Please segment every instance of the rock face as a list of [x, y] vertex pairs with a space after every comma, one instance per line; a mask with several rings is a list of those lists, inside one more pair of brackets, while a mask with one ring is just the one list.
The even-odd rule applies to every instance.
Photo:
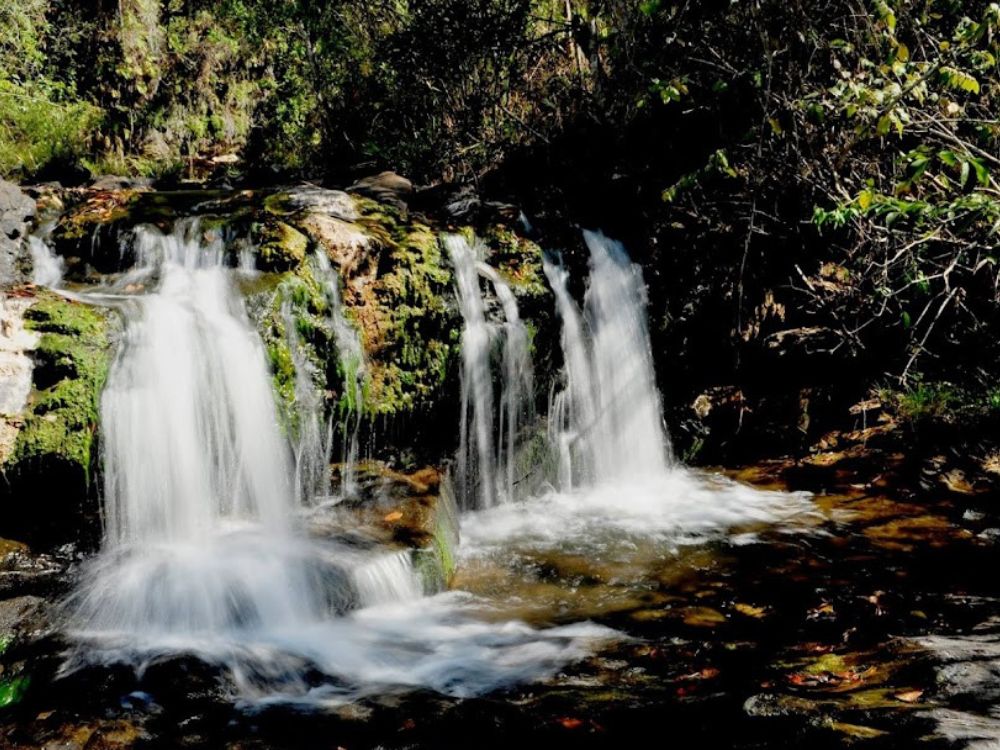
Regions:
[[[258, 266], [283, 273], [279, 279], [259, 281], [249, 305], [269, 350], [278, 392], [287, 400], [293, 398], [293, 373], [287, 326], [290, 313], [320, 380], [317, 384], [341, 411], [352, 407], [344, 390], [336, 342], [329, 328], [329, 302], [310, 260], [317, 251], [325, 254], [339, 278], [344, 316], [359, 333], [366, 360], [364, 414], [380, 421], [379, 446], [392, 451], [393, 445], [427, 447], [427, 453], [412, 458], [416, 461], [433, 460], [457, 422], [458, 366], [462, 321], [454, 300], [454, 282], [451, 265], [441, 247], [439, 230], [428, 220], [400, 208], [398, 199], [378, 201], [362, 195], [405, 195], [409, 183], [394, 175], [379, 175], [363, 186], [353, 185], [351, 194], [308, 186], [275, 193], [264, 198], [264, 211], [256, 213], [254, 233], [262, 242]], [[550, 324], [551, 302], [542, 272], [540, 247], [503, 226], [489, 225], [476, 228], [487, 248], [486, 260], [495, 266], [519, 298], [523, 316], [543, 340], [555, 328]], [[454, 230], [473, 233], [471, 226]]]
[[29, 223], [36, 214], [36, 202], [23, 193], [18, 186], [0, 179], [0, 286], [10, 286], [22, 280], [22, 275], [18, 267], [23, 250], [22, 240], [28, 230]]
[[110, 334], [111, 322], [105, 311], [66, 299], [46, 291], [31, 300], [24, 314], [25, 328], [37, 335], [29, 400], [20, 413], [4, 419], [9, 441], [1, 466], [5, 480], [0, 490], [0, 498], [7, 506], [0, 522], [0, 537], [10, 537], [48, 544], [80, 539], [82, 526], [78, 521], [96, 510], [85, 502], [95, 492], [93, 477], [98, 458], [96, 439], [100, 395], [113, 353]]
[[[455, 303], [452, 267], [440, 244], [440, 231], [476, 232], [484, 239], [486, 258], [512, 287], [541, 355], [549, 350], [545, 336], [554, 336], [551, 299], [542, 274], [540, 248], [504, 224], [440, 228], [433, 221], [406, 209], [404, 200], [413, 190], [406, 179], [387, 172], [356, 183], [349, 192], [305, 185], [280, 190], [221, 193], [155, 193], [133, 188], [75, 190], [52, 235], [58, 253], [66, 258], [68, 281], [95, 281], [101, 274], [122, 272], [136, 261], [130, 230], [136, 223], [151, 223], [166, 231], [180, 217], [201, 216], [203, 230], [225, 235], [233, 266], [250, 256], [259, 274], [242, 278], [248, 308], [267, 348], [278, 392], [289, 416], [295, 414], [295, 364], [290, 345], [300, 340], [325, 411], [341, 418], [346, 410], [356, 412], [356, 391], [348, 386], [344, 363], [332, 322], [329, 284], [339, 286], [343, 319], [356, 331], [365, 355], [362, 442], [367, 430], [377, 430], [380, 453], [413, 464], [437, 460], [454, 437], [458, 407], [461, 318]], [[332, 282], [317, 269], [316, 253], [323, 254], [336, 274]], [[498, 323], [503, 319], [497, 304], [491, 304], [491, 314]]]

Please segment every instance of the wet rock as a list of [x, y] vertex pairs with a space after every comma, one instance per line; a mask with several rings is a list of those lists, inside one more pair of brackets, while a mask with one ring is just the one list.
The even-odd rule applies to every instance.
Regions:
[[0, 465], [7, 460], [14, 448], [15, 441], [23, 423], [23, 416], [31, 390], [33, 364], [30, 354], [38, 344], [38, 334], [25, 328], [24, 314], [34, 301], [29, 297], [8, 295], [0, 301], [0, 416]]
[[36, 205], [34, 200], [27, 195], [16, 185], [0, 179], [0, 286], [9, 286], [23, 279], [17, 264], [24, 252], [23, 239], [27, 233], [29, 224], [36, 214]]
[[450, 480], [436, 469], [428, 467], [409, 474], [395, 471], [383, 464], [371, 462], [360, 466], [357, 480], [359, 487], [358, 496], [345, 501], [341, 512], [313, 518], [312, 533], [325, 538], [337, 537], [371, 545], [373, 549], [394, 550], [410, 550], [414, 567], [421, 579], [426, 593], [435, 593], [449, 587], [455, 572], [458, 537], [458, 512]]
[[39, 594], [47, 594], [60, 589], [65, 585], [68, 562], [64, 557], [33, 553], [22, 543], [0, 539], [0, 598], [6, 599]]
[[370, 259], [370, 249], [373, 243], [372, 238], [358, 225], [333, 216], [320, 213], [309, 213], [297, 222], [297, 226], [317, 245], [323, 249], [329, 258], [341, 270], [342, 276], [355, 277], [362, 273]]

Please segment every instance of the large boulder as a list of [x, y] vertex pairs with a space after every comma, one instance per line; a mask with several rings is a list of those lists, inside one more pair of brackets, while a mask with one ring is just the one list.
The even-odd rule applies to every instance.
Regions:
[[0, 179], [0, 286], [8, 287], [23, 280], [18, 265], [24, 249], [23, 239], [28, 231], [29, 225], [36, 212], [36, 203], [16, 185]]
[[400, 209], [405, 209], [407, 201], [414, 192], [414, 186], [410, 180], [390, 171], [384, 172], [360, 179], [348, 188], [349, 192], [381, 202], [390, 204]]

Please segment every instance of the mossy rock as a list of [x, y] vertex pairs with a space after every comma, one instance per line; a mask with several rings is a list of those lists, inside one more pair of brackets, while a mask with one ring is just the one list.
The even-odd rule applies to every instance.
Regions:
[[288, 223], [281, 221], [269, 221], [257, 226], [256, 234], [259, 245], [259, 268], [265, 271], [282, 272], [294, 269], [302, 265], [309, 247], [308, 237]]
[[50, 292], [43, 292], [25, 314], [26, 327], [41, 334], [34, 356], [33, 392], [13, 449], [2, 469], [7, 482], [4, 493], [9, 508], [0, 535], [55, 542], [80, 538], [80, 516], [92, 513], [88, 501], [95, 496], [94, 473], [98, 460], [97, 437], [100, 397], [113, 356], [111, 319], [105, 310], [69, 300]]

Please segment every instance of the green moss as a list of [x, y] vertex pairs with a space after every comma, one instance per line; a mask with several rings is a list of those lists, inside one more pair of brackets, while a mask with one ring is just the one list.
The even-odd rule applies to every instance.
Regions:
[[17, 481], [31, 485], [38, 483], [43, 485], [53, 477], [48, 475], [50, 471], [72, 482], [74, 477], [84, 486], [75, 488], [83, 494], [90, 482], [92, 467], [96, 459], [94, 446], [96, 427], [99, 417], [99, 397], [106, 379], [112, 355], [108, 319], [104, 311], [45, 292], [26, 313], [26, 326], [42, 334], [36, 351], [35, 388], [29, 411], [4, 470]]
[[[314, 372], [323, 377], [337, 363], [333, 337], [328, 325], [328, 305], [321, 286], [312, 274], [309, 264], [303, 263], [293, 271], [287, 272], [254, 290], [247, 303], [267, 350], [277, 401], [283, 424], [290, 435], [296, 435], [298, 428], [298, 413], [296, 401], [296, 371], [291, 342], [297, 340], [302, 347], [302, 352], [312, 363]], [[317, 388], [327, 389], [326, 381], [316, 383]], [[295, 332], [287, 330], [289, 319], [295, 327]]]
[[481, 237], [490, 249], [490, 261], [519, 297], [546, 297], [549, 293], [542, 264], [542, 250], [537, 244], [519, 235], [505, 225], [493, 225], [481, 231]]
[[81, 336], [92, 336], [101, 334], [106, 329], [106, 319], [104, 315], [89, 306], [71, 302], [60, 296], [49, 294], [42, 294], [26, 312], [24, 317], [29, 322], [28, 327], [38, 331]]
[[391, 219], [385, 231], [393, 230], [393, 241], [382, 251], [388, 255], [387, 271], [376, 281], [372, 303], [374, 324], [365, 329], [367, 336], [365, 344], [373, 359], [373, 385], [369, 410], [373, 413], [389, 415], [412, 410], [419, 405], [430, 404], [444, 397], [442, 387], [458, 351], [449, 342], [450, 331], [462, 325], [451, 300], [453, 279], [450, 267], [443, 257], [437, 233], [428, 226], [418, 222], [403, 226]]
[[269, 222], [257, 226], [257, 238], [259, 245], [259, 265], [262, 270], [269, 271], [285, 271], [294, 269], [302, 265], [309, 247], [309, 240], [305, 235], [289, 224], [282, 221]]
[[459, 542], [458, 532], [457, 511], [450, 485], [446, 479], [441, 486], [441, 493], [434, 504], [432, 521], [429, 525], [432, 530], [431, 537], [428, 543], [413, 552], [414, 567], [424, 586], [426, 593], [434, 593], [444, 590], [450, 585], [456, 570], [455, 550]]
[[31, 680], [29, 675], [24, 675], [6, 679], [0, 680], [0, 708], [16, 705], [23, 699], [30, 685]]

